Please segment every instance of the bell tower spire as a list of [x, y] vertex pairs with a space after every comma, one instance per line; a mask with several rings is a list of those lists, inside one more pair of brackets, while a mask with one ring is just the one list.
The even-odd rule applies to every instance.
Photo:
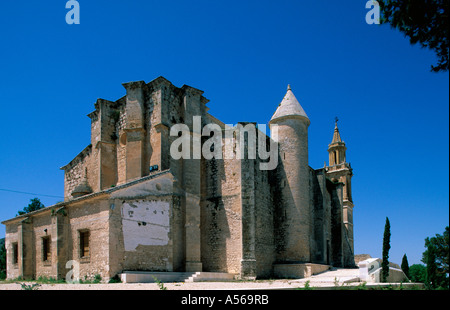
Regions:
[[335, 166], [343, 164], [346, 162], [346, 147], [344, 142], [342, 141], [338, 127], [338, 122], [339, 120], [336, 116], [335, 121], [335, 127], [332, 141], [328, 148], [329, 156], [329, 166]]

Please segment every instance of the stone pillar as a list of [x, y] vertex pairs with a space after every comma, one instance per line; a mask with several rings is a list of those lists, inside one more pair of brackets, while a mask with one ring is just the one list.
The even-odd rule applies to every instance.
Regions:
[[113, 185], [116, 185], [118, 180], [117, 169], [117, 154], [116, 145], [112, 143], [107, 142], [99, 141], [96, 147], [98, 151], [99, 157], [99, 164], [98, 162], [99, 170], [99, 184], [98, 188], [101, 190], [109, 188]]
[[51, 258], [53, 271], [52, 270], [52, 274], [56, 276], [56, 279], [65, 279], [65, 275], [70, 270], [65, 267], [68, 260], [67, 250], [68, 244], [68, 221], [65, 207], [61, 207], [54, 212], [51, 219], [52, 225], [52, 230], [51, 234], [52, 238], [51, 242], [52, 256]]
[[132, 82], [123, 84], [127, 91], [126, 102], [126, 126], [124, 130], [126, 133], [126, 181], [133, 179], [143, 177], [143, 152], [145, 132], [144, 127], [144, 117], [143, 113], [144, 109], [144, 91], [143, 89], [146, 85], [144, 81], [140, 81], [138, 82]]
[[344, 227], [345, 249], [346, 249], [344, 259], [344, 267], [350, 267], [354, 266], [354, 244], [353, 221], [353, 203], [347, 200], [343, 200], [343, 219]]
[[195, 272], [202, 271], [201, 252], [200, 218], [200, 197], [194, 194], [186, 192], [186, 218], [185, 229], [186, 251], [186, 267], [185, 265], [186, 272]]
[[313, 220], [315, 247], [314, 260], [312, 256], [312, 262], [322, 264], [327, 264], [327, 219], [325, 212], [327, 210], [327, 206], [326, 191], [327, 193], [326, 182], [325, 169], [316, 170], [316, 179], [315, 179], [312, 187], [314, 194], [310, 196], [314, 198], [314, 220]]
[[34, 272], [34, 246], [32, 236], [33, 229], [32, 224], [32, 219], [27, 217], [28, 218], [23, 219], [18, 226], [18, 259], [19, 277], [25, 279], [29, 279], [33, 278]]
[[345, 169], [345, 173], [340, 179], [344, 185], [343, 190], [343, 220], [346, 231], [347, 240], [349, 248], [351, 253], [349, 253], [351, 257], [349, 259], [351, 262], [353, 259], [354, 247], [353, 224], [353, 208], [354, 206], [352, 201], [351, 184], [352, 170], [347, 165]]
[[139, 178], [143, 176], [143, 164], [142, 159], [143, 147], [144, 131], [141, 127], [136, 129], [126, 129], [127, 136], [126, 149], [126, 180], [129, 180]]
[[190, 87], [184, 87], [185, 92], [184, 99], [184, 114], [185, 124], [191, 129], [190, 159], [183, 159], [183, 180], [185, 192], [185, 226], [186, 272], [195, 272], [202, 271], [201, 252], [200, 206], [201, 188], [201, 178], [202, 174], [201, 167], [201, 157], [198, 153], [198, 147], [201, 142], [201, 131], [202, 123], [201, 119], [202, 113], [200, 97], [203, 92], [197, 90]]
[[153, 150], [153, 154], [152, 158], [150, 162], [150, 166], [157, 165], [160, 171], [170, 169], [170, 149], [169, 132], [170, 130], [168, 126], [162, 123], [158, 123], [160, 124], [155, 125], [155, 137], [152, 137], [158, 144], [157, 148]]
[[344, 255], [343, 251], [344, 237], [343, 213], [342, 202], [342, 195], [343, 183], [335, 183], [335, 190], [332, 191], [331, 202], [331, 264], [336, 267], [343, 267], [344, 263]]
[[114, 140], [116, 129], [116, 125], [119, 119], [120, 113], [117, 109], [114, 108], [115, 103], [104, 99], [98, 99], [95, 106], [98, 107], [98, 114], [100, 126], [100, 139], [95, 145], [98, 152], [98, 190], [102, 190], [117, 184], [118, 179], [117, 162], [117, 143], [115, 138]]
[[[241, 201], [242, 223], [242, 244], [241, 277], [247, 279], [256, 279], [256, 257], [255, 253], [256, 249], [255, 207], [255, 159], [248, 159], [248, 141], [244, 141], [244, 149], [240, 151], [245, 155], [240, 161], [241, 167]], [[239, 135], [240, 138], [243, 138], [243, 135]]]

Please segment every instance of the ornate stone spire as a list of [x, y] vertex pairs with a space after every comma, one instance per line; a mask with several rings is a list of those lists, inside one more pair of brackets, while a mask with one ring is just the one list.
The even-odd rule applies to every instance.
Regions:
[[337, 123], [338, 123], [339, 120], [336, 116], [335, 121], [335, 127], [333, 136], [333, 140], [332, 140], [331, 144], [342, 142], [338, 127]]

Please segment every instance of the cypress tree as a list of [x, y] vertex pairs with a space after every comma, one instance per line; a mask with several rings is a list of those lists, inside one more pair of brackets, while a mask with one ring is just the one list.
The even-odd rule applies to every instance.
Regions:
[[409, 265], [408, 260], [406, 255], [405, 253], [402, 259], [401, 268], [405, 274], [408, 278], [408, 279], [410, 278], [409, 273]]
[[383, 239], [382, 260], [382, 282], [387, 282], [387, 279], [389, 275], [389, 261], [390, 239], [391, 234], [390, 231], [390, 223], [388, 217], [386, 217], [386, 221]]

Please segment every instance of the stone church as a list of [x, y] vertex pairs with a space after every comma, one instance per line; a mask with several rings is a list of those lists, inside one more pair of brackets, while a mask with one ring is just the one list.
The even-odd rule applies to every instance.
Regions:
[[310, 266], [326, 266], [347, 267], [354, 266], [353, 207], [351, 188], [352, 169], [346, 158], [346, 145], [342, 140], [336, 123], [331, 142], [328, 146], [329, 164], [317, 170], [308, 165], [308, 130], [310, 120], [290, 88], [279, 105], [274, 103], [275, 112], [269, 122], [269, 128], [278, 127], [278, 165], [272, 170], [260, 170], [261, 158], [174, 158], [171, 154], [171, 144], [180, 137], [171, 135], [170, 129], [175, 124], [187, 124], [194, 138], [193, 118], [201, 115], [202, 126], [215, 123], [224, 131], [233, 131], [233, 140], [241, 127], [226, 125], [208, 113], [208, 101], [201, 90], [185, 85], [179, 88], [161, 76], [148, 83], [143, 81], [124, 83], [126, 95], [115, 101], [97, 99], [94, 112], [87, 114], [91, 121], [91, 143], [66, 165], [61, 168], [64, 172], [64, 201], [48, 207], [4, 221], [6, 228], [7, 278], [37, 278], [41, 277], [64, 278], [75, 261], [81, 279], [99, 275], [105, 280], [126, 271], [193, 272], [219, 272], [233, 274], [238, 278], [301, 277]]

